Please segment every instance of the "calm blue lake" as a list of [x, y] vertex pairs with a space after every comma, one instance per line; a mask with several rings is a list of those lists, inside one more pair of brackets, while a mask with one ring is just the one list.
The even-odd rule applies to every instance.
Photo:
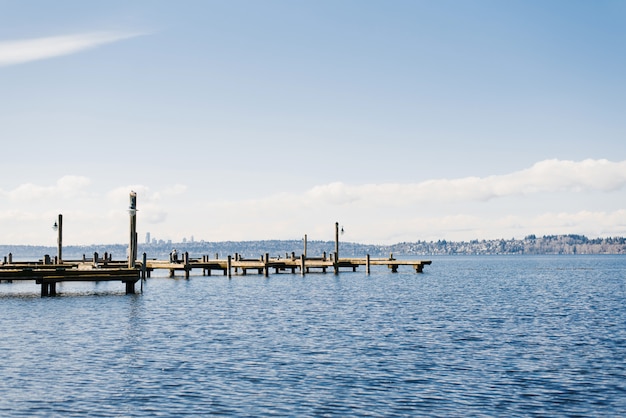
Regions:
[[81, 416], [110, 417], [207, 415], [254, 416], [611, 416], [626, 415], [626, 256], [505, 256], [501, 257], [435, 257], [422, 275], [407, 267], [392, 275], [385, 267], [372, 267], [372, 274], [357, 273], [256, 276], [170, 278], [158, 277], [147, 280], [142, 294], [125, 296], [122, 283], [59, 285], [60, 297], [39, 298], [39, 288], [32, 283], [0, 283], [0, 416]]

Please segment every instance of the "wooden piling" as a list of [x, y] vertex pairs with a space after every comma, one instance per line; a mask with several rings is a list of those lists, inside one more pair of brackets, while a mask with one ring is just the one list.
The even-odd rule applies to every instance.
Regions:
[[185, 273], [185, 278], [188, 279], [189, 279], [190, 275], [190, 271], [191, 269], [189, 265], [189, 253], [187, 252], [185, 252], [183, 256], [184, 269]]
[[58, 218], [58, 223], [57, 227], [58, 229], [57, 246], [57, 250], [58, 264], [62, 264], [62, 243], [63, 215], [59, 213]]
[[142, 256], [142, 261], [141, 276], [144, 281], [146, 280], [147, 272], [147, 254], [144, 252]]
[[130, 204], [129, 208], [130, 218], [130, 237], [129, 241], [128, 262], [128, 268], [135, 268], [135, 263], [137, 252], [137, 236], [136, 229], [137, 225], [136, 220], [136, 214], [137, 210], [136, 206], [137, 200], [137, 195], [135, 191], [131, 191], [130, 196]]
[[227, 260], [227, 266], [228, 278], [230, 279], [232, 276], [231, 272], [232, 266], [232, 262], [231, 255], [228, 255]]
[[337, 262], [339, 255], [339, 224], [337, 221], [335, 224], [335, 259]]
[[132, 281], [126, 281], [126, 294], [133, 294], [135, 293], [134, 284], [136, 282]]
[[368, 253], [366, 256], [366, 274], [369, 275], [370, 273], [370, 256]]
[[304, 276], [305, 276], [306, 268], [305, 264], [305, 260], [306, 258], [304, 254], [302, 254], [300, 258], [300, 263], [301, 275]]

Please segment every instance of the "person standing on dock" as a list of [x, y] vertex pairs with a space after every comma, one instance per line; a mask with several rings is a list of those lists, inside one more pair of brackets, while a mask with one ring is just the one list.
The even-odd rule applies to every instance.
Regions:
[[178, 263], [178, 254], [176, 249], [173, 249], [171, 253], [170, 254], [170, 262], [174, 263]]

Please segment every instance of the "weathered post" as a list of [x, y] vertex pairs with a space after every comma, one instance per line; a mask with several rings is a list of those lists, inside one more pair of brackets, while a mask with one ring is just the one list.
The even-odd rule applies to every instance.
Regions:
[[9, 253], [8, 256], [8, 263], [10, 264], [14, 263], [13, 262], [12, 256], [13, 257], [12, 253]]
[[338, 261], [339, 253], [339, 224], [337, 221], [335, 224], [335, 253], [336, 261]]
[[307, 234], [305, 234], [304, 237], [304, 257], [307, 257]]
[[232, 264], [232, 259], [231, 255], [228, 255], [227, 260], [227, 264], [228, 278], [230, 279], [232, 276], [231, 272]]
[[187, 252], [185, 252], [183, 257], [185, 274], [185, 278], [188, 279], [189, 279], [190, 275], [190, 272], [191, 268], [189, 264], [189, 253]]
[[[143, 281], [144, 280], [146, 280], [147, 270], [147, 254], [144, 252], [142, 256], [142, 267], [141, 272]], [[141, 289], [143, 292], [143, 284], [142, 282]]]
[[131, 280], [125, 282], [126, 286], [126, 294], [135, 294], [135, 291], [134, 286], [135, 282]]
[[41, 283], [41, 296], [44, 297], [49, 295], [49, 286], [47, 281], [46, 280], [42, 280]]
[[269, 253], [265, 253], [264, 258], [264, 277], [268, 277], [269, 275]]
[[57, 241], [57, 256], [56, 263], [61, 264], [62, 264], [62, 224], [63, 218], [62, 214], [58, 214], [58, 221], [53, 225], [53, 229], [58, 232]]
[[370, 273], [370, 256], [368, 253], [366, 256], [366, 274], [369, 275]]
[[304, 254], [302, 254], [300, 260], [301, 275], [304, 276], [306, 271], [305, 262], [306, 258]]
[[136, 206], [137, 200], [137, 195], [135, 191], [131, 191], [130, 196], [130, 204], [129, 208], [130, 220], [130, 235], [128, 257], [128, 268], [135, 268], [135, 263], [137, 252], [136, 215], [137, 210]]

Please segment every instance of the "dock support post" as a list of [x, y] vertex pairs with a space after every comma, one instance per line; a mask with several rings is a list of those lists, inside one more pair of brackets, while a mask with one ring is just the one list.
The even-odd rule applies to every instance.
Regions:
[[339, 272], [339, 265], [338, 254], [336, 251], [334, 254], [333, 261], [334, 273], [336, 276]]
[[307, 257], [307, 234], [305, 234], [304, 237], [304, 257]]
[[301, 275], [304, 276], [306, 271], [305, 262], [306, 258], [304, 254], [302, 254], [300, 258], [300, 263]]
[[335, 258], [336, 262], [338, 262], [339, 252], [339, 224], [337, 221], [335, 224]]
[[59, 213], [58, 217], [58, 221], [53, 228], [55, 228], [55, 226], [58, 233], [57, 242], [57, 255], [58, 259], [57, 262], [58, 264], [62, 264], [62, 236], [63, 236], [62, 232], [63, 224], [62, 226], [63, 220], [63, 215]]
[[228, 255], [227, 260], [227, 270], [228, 278], [230, 279], [232, 276], [231, 272], [232, 266], [232, 259], [231, 255]]
[[136, 221], [136, 216], [137, 208], [136, 210], [137, 195], [135, 191], [131, 191], [130, 196], [130, 204], [129, 208], [130, 218], [130, 235], [128, 257], [128, 268], [135, 268], [135, 262], [137, 254], [137, 244]]
[[369, 275], [370, 273], [370, 256], [368, 253], [366, 256], [366, 274]]
[[48, 283], [44, 280], [42, 278], [41, 285], [41, 296], [44, 297], [49, 295], [49, 288]]
[[264, 277], [269, 277], [269, 253], [265, 253], [264, 256]]
[[190, 272], [191, 268], [189, 264], [189, 253], [187, 252], [185, 252], [183, 256], [184, 268], [185, 274], [185, 278], [188, 279], [189, 279], [190, 275]]
[[8, 256], [8, 263], [11, 264], [13, 263], [12, 254], [13, 253], [9, 253]]
[[135, 292], [134, 285], [134, 281], [126, 281], [126, 294], [134, 294]]
[[141, 271], [142, 275], [142, 280], [146, 281], [147, 271], [147, 254], [144, 252], [142, 256], [142, 267]]

